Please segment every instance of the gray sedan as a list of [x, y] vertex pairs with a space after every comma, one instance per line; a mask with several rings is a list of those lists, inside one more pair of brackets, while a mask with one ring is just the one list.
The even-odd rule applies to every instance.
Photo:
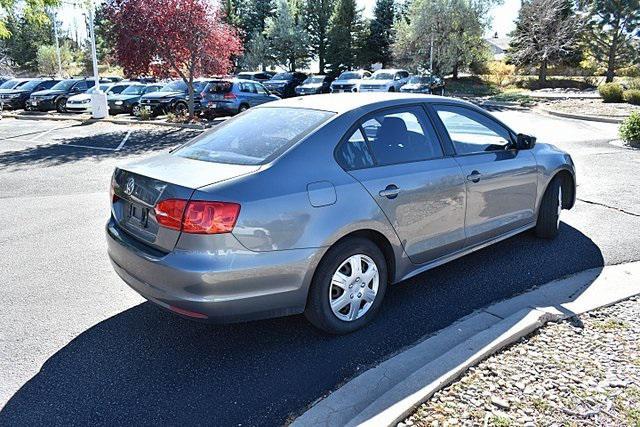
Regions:
[[185, 317], [221, 323], [302, 313], [316, 326], [331, 333], [346, 333], [364, 326], [378, 313], [388, 286], [531, 228], [541, 238], [553, 238], [558, 234], [561, 209], [571, 209], [575, 200], [575, 170], [570, 156], [551, 145], [536, 142], [534, 137], [516, 133], [485, 111], [465, 101], [425, 95], [376, 93], [317, 95], [272, 102], [244, 112], [171, 152], [116, 169], [113, 175], [111, 216], [106, 227], [109, 253], [114, 268], [124, 281], [148, 300]]

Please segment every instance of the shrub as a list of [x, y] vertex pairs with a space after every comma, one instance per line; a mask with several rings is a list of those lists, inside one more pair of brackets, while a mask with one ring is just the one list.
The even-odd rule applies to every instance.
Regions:
[[633, 111], [623, 122], [620, 126], [619, 130], [619, 134], [623, 141], [627, 144], [636, 148], [640, 148], [640, 112]]
[[140, 120], [148, 120], [152, 119], [152, 114], [149, 110], [142, 108], [141, 107], [137, 115]]
[[491, 81], [496, 84], [500, 86], [506, 85], [510, 84], [515, 74], [515, 65], [509, 65], [501, 61], [493, 61], [488, 64], [488, 71]]
[[621, 85], [616, 83], [606, 83], [598, 86], [598, 91], [604, 102], [609, 103], [615, 103], [622, 102], [623, 89]]
[[624, 101], [630, 104], [639, 105], [640, 105], [640, 90], [636, 89], [630, 89], [623, 92], [623, 97]]

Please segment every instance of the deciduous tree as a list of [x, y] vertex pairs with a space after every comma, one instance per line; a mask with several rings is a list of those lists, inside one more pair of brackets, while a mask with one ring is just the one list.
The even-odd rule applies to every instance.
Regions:
[[194, 79], [199, 76], [210, 74], [226, 74], [233, 68], [232, 58], [242, 53], [241, 41], [236, 29], [224, 21], [222, 11], [207, 0], [113, 0], [108, 7], [110, 20], [114, 23], [116, 43], [116, 57], [126, 74], [147, 74], [153, 69], [156, 73], [164, 75], [178, 75], [187, 85], [189, 92], [188, 104], [190, 116], [194, 115]]
[[5, 19], [15, 13], [19, 7], [21, 13], [30, 23], [43, 25], [50, 22], [46, 12], [46, 8], [56, 6], [59, 4], [59, 0], [2, 0], [0, 3], [0, 38], [7, 38], [11, 36], [11, 30], [7, 27]]

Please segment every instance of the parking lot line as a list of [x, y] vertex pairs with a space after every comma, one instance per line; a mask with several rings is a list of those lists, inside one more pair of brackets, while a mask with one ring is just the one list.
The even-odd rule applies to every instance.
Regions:
[[129, 130], [121, 142], [115, 150], [115, 151], [119, 151], [124, 145], [126, 143], [130, 136], [133, 131], [131, 130]]
[[81, 145], [73, 144], [61, 144], [67, 147], [72, 147], [88, 149], [92, 149], [108, 151], [118, 151], [118, 149], [104, 147], [90, 146]]
[[69, 127], [73, 126], [73, 124], [71, 125], [55, 127], [38, 134], [29, 140], [29, 142], [34, 142], [46, 135], [56, 130], [64, 129]]

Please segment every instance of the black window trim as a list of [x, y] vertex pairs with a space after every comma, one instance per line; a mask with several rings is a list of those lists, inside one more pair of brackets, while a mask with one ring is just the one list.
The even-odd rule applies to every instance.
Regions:
[[[430, 103], [428, 109], [431, 116], [434, 122], [437, 123], [438, 132], [440, 135], [451, 147], [453, 157], [461, 157], [474, 156], [516, 150], [515, 145], [515, 141], [516, 135], [510, 128], [480, 108], [474, 108], [469, 106], [456, 103], [438, 101]], [[439, 106], [445, 106], [461, 108], [478, 113], [494, 123], [499, 127], [503, 129], [509, 134], [510, 138], [509, 144], [505, 148], [504, 150], [484, 151], [480, 151], [469, 153], [458, 153], [453, 142], [450, 137], [446, 127], [439, 116], [436, 107]]]
[[[433, 122], [427, 109], [423, 102], [416, 102], [407, 104], [395, 105], [381, 108], [367, 113], [358, 118], [349, 128], [345, 134], [343, 135], [334, 149], [333, 155], [336, 162], [342, 169], [348, 172], [352, 171], [405, 164], [408, 164], [427, 161], [440, 160], [450, 156], [442, 142], [442, 138], [437, 128]], [[418, 117], [419, 122], [421, 126], [430, 125], [434, 131], [437, 142], [440, 146], [443, 154], [442, 156], [425, 159], [414, 160], [380, 165], [370, 146], [368, 138], [361, 125], [372, 116], [379, 114], [383, 112], [397, 110], [402, 108], [418, 108], [424, 113], [422, 119]], [[337, 152], [343, 144], [346, 144], [353, 134], [358, 128], [365, 139], [367, 147], [374, 162], [374, 166], [368, 166], [357, 168], [350, 168], [345, 165], [338, 159]]]

